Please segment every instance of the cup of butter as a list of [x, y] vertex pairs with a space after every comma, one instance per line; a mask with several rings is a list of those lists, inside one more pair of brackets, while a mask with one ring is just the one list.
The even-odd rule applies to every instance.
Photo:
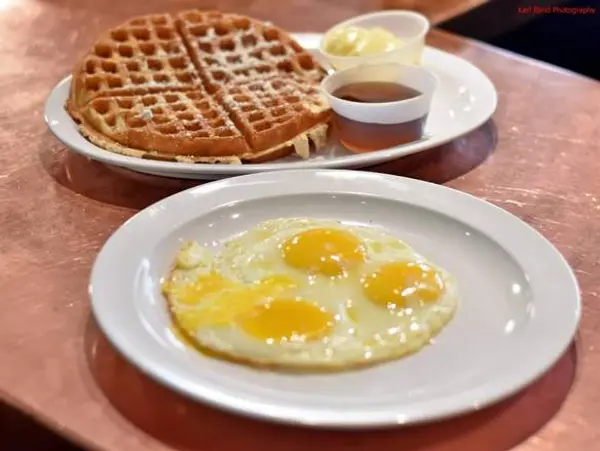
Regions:
[[371, 13], [355, 17], [334, 26], [325, 33], [320, 46], [320, 50], [323, 55], [336, 70], [341, 70], [362, 64], [399, 63], [403, 64], [420, 65], [425, 43], [425, 37], [431, 27], [427, 18], [421, 14], [411, 11], [397, 10]]

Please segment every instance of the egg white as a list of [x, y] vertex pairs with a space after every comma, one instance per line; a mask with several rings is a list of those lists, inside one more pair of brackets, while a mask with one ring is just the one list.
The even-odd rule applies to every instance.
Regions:
[[[292, 368], [341, 369], [394, 359], [421, 349], [452, 319], [458, 303], [458, 288], [451, 274], [427, 261], [404, 242], [384, 231], [376, 228], [345, 225], [337, 221], [305, 218], [284, 218], [265, 222], [227, 242], [214, 257], [196, 243], [189, 243], [178, 254], [176, 267], [170, 274], [165, 292], [175, 323], [181, 325], [180, 317], [191, 310], [200, 315], [215, 308], [215, 297], [208, 297], [194, 306], [178, 300], [178, 292], [201, 276], [211, 272], [219, 274], [241, 285], [249, 285], [272, 276], [285, 276], [296, 283], [296, 287], [282, 294], [307, 302], [331, 314], [335, 320], [328, 334], [315, 340], [267, 343], [245, 332], [235, 321], [235, 315], [243, 311], [245, 306], [234, 308], [229, 322], [217, 324], [206, 324], [194, 330], [183, 331], [201, 347], [252, 365]], [[286, 264], [281, 254], [281, 244], [303, 231], [316, 227], [349, 231], [357, 236], [365, 247], [366, 262], [343, 279], [334, 279], [317, 275], [310, 275]], [[363, 292], [360, 277], [381, 265], [396, 261], [423, 261], [435, 268], [446, 286], [437, 302], [413, 304], [397, 315], [370, 301]]]

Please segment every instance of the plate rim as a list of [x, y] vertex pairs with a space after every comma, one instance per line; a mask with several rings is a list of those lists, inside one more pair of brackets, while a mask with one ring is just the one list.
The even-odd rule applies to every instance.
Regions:
[[[183, 175], [231, 176], [277, 170], [320, 169], [335, 169], [365, 167], [382, 163], [440, 146], [471, 132], [487, 122], [498, 108], [498, 94], [494, 85], [487, 75], [472, 63], [457, 55], [426, 45], [425, 52], [436, 58], [450, 58], [477, 74], [477, 77], [485, 87], [485, 112], [469, 126], [439, 137], [375, 152], [349, 155], [330, 159], [280, 163], [272, 162], [253, 165], [215, 165], [160, 161], [138, 158], [107, 151], [88, 141], [77, 131], [82, 141], [78, 144], [79, 138], [69, 138], [69, 131], [64, 130], [65, 124], [77, 126], [62, 107], [66, 99], [72, 75], [66, 76], [54, 86], [45, 102], [44, 111], [44, 118], [47, 126], [57, 139], [70, 149], [88, 158], [108, 164], [125, 168], [140, 172], [150, 171]], [[302, 41], [316, 41], [322, 37], [322, 33], [293, 33], [293, 36]]]
[[[405, 177], [338, 169], [318, 169], [314, 170], [288, 170], [252, 174], [221, 180], [190, 188], [168, 197], [140, 211], [117, 229], [105, 243], [93, 264], [88, 289], [94, 315], [100, 328], [115, 348], [146, 375], [191, 399], [234, 413], [274, 422], [314, 427], [335, 428], [378, 428], [434, 421], [458, 415], [487, 406], [513, 395], [539, 378], [563, 355], [573, 341], [581, 318], [581, 295], [577, 279], [568, 262], [556, 247], [537, 230], [519, 218], [491, 203], [467, 193], [448, 187]], [[483, 210], [494, 211], [520, 227], [523, 233], [535, 234], [554, 260], [552, 264], [558, 268], [570, 282], [570, 286], [564, 289], [570, 292], [570, 299], [563, 300], [572, 320], [562, 331], [560, 343], [552, 343], [555, 347], [546, 361], [517, 383], [513, 383], [509, 388], [498, 388], [477, 401], [442, 409], [429, 414], [421, 412], [406, 416], [400, 421], [397, 415], [383, 414], [348, 415], [348, 412], [326, 413], [313, 411], [309, 408], [301, 408], [301, 413], [295, 412], [294, 406], [284, 409], [258, 401], [238, 400], [229, 395], [212, 393], [210, 387], [201, 393], [193, 392], [186, 388], [179, 377], [173, 377], [167, 365], [157, 368], [128, 344], [122, 331], [107, 321], [98, 289], [105, 275], [100, 272], [113, 251], [118, 248], [119, 239], [140, 222], [149, 221], [152, 216], [152, 210], [174, 208], [177, 202], [195, 202], [202, 206], [195, 211], [195, 217], [200, 216], [208, 211], [198, 199], [204, 196], [213, 194], [220, 189], [241, 189], [241, 199], [244, 200], [244, 184], [277, 180], [278, 176], [290, 180], [296, 177], [324, 177], [335, 181], [336, 177], [347, 178], [350, 185], [356, 184], [356, 177], [362, 180], [396, 189], [403, 185], [413, 193], [420, 190], [431, 191], [438, 195], [465, 199], [469, 202], [479, 204]], [[350, 186], [344, 191], [323, 189], [321, 193], [356, 193]], [[428, 208], [424, 199], [417, 199], [417, 205]], [[297, 195], [307, 193], [300, 187], [295, 187]]]

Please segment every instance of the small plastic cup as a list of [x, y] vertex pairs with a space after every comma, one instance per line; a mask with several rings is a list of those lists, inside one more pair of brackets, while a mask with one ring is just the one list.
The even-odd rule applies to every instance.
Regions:
[[[355, 17], [334, 26], [325, 33], [320, 45], [320, 51], [336, 71], [359, 65], [387, 63], [391, 62], [415, 65], [421, 64], [422, 55], [425, 45], [425, 38], [430, 28], [430, 24], [427, 18], [421, 14], [412, 11], [398, 10], [371, 13]], [[340, 56], [331, 54], [325, 51], [324, 46], [330, 33], [339, 29], [350, 27], [372, 28], [381, 27], [389, 31], [402, 41], [402, 45], [398, 48], [371, 55], [357, 56]]]
[[[330, 74], [321, 83], [322, 90], [333, 111], [333, 131], [343, 145], [352, 152], [359, 153], [384, 149], [416, 141], [422, 138], [426, 120], [430, 110], [432, 98], [437, 85], [437, 79], [433, 73], [421, 67], [394, 63], [384, 63], [353, 67]], [[366, 103], [341, 99], [333, 95], [336, 90], [343, 86], [364, 82], [388, 82], [400, 84], [418, 91], [420, 95], [404, 100], [373, 103]]]

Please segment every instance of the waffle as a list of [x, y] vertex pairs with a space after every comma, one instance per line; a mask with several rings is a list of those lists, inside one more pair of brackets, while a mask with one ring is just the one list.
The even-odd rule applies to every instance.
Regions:
[[182, 90], [203, 89], [196, 69], [192, 63], [185, 46], [176, 29], [173, 19], [167, 15], [157, 15], [136, 18], [106, 33], [97, 41], [88, 54], [83, 59], [74, 74], [71, 92], [71, 100], [77, 109], [94, 98], [101, 97], [140, 94], [173, 90]]
[[281, 29], [245, 16], [215, 12], [187, 11], [176, 16], [158, 15], [135, 18], [101, 36], [75, 70], [66, 109], [78, 123], [83, 135], [103, 149], [136, 157], [199, 163], [236, 163], [269, 161], [295, 152], [306, 159], [310, 150], [325, 144], [330, 111], [320, 94], [318, 84], [325, 73], [311, 55]]
[[[293, 150], [299, 155], [305, 158], [309, 156], [309, 141], [302, 135], [303, 131], [313, 128], [319, 124], [325, 122], [329, 113], [329, 107], [321, 98], [318, 86], [310, 85], [299, 77], [291, 77], [272, 76], [267, 78], [253, 81], [249, 80], [232, 84], [218, 91], [215, 97], [227, 110], [236, 126], [243, 134], [252, 149], [259, 152], [270, 148], [274, 140], [281, 143], [296, 139]], [[314, 144], [319, 145], [320, 141]]]
[[187, 91], [183, 92], [169, 92], [123, 97], [97, 98], [91, 101], [83, 111], [86, 121], [107, 137], [123, 146], [168, 154], [199, 155], [211, 157], [246, 153], [250, 150], [242, 134], [235, 127], [225, 110], [210, 97], [205, 95], [202, 91]]
[[214, 92], [233, 81], [239, 82], [279, 74], [295, 74], [305, 77], [311, 81], [320, 81], [325, 74], [323, 70], [315, 61], [312, 55], [304, 49], [284, 31], [272, 25], [239, 15], [210, 12], [189, 11], [177, 15], [177, 26], [181, 33], [205, 85], [210, 92]]

